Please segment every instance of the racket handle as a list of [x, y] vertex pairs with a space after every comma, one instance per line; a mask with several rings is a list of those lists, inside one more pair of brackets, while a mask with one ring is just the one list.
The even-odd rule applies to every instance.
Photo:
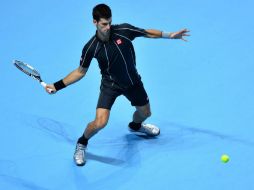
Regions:
[[45, 88], [47, 84], [44, 82], [40, 82], [41, 85]]
[[[41, 85], [45, 88], [47, 84], [44, 82], [40, 82]], [[52, 92], [51, 88], [50, 90], [49, 88], [50, 94]]]

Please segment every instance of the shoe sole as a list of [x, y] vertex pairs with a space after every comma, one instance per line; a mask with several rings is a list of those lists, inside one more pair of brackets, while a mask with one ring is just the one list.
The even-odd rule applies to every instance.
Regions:
[[159, 133], [155, 135], [152, 135], [141, 132], [133, 130], [129, 128], [129, 131], [134, 134], [139, 135], [146, 135], [150, 137], [155, 137], [159, 135], [160, 135], [160, 131], [159, 129]]
[[73, 158], [73, 160], [75, 164], [75, 165], [80, 166], [84, 166], [86, 164], [86, 160], [84, 163], [80, 164], [76, 163], [75, 158]]
[[74, 160], [74, 162], [76, 165], [77, 166], [83, 166], [87, 163], [85, 162], [81, 164], [77, 164]]

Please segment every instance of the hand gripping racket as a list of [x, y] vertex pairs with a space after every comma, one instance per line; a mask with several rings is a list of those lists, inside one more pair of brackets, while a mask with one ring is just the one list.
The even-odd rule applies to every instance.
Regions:
[[[47, 84], [42, 80], [39, 72], [37, 71], [31, 66], [30, 65], [23, 62], [22, 61], [14, 60], [13, 63], [17, 68], [29, 76], [36, 80], [40, 82], [41, 85], [45, 88]], [[50, 92], [52, 91], [51, 89]]]

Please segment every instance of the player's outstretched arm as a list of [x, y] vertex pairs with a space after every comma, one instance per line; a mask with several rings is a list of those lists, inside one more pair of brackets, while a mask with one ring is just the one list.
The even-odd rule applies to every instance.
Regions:
[[53, 84], [50, 84], [46, 85], [45, 89], [49, 94], [53, 94], [69, 85], [70, 85], [78, 81], [86, 75], [87, 69], [80, 66], [80, 67], [76, 69], [70, 73], [63, 79]]
[[179, 31], [175, 32], [165, 32], [158, 30], [152, 29], [148, 29], [146, 31], [147, 33], [146, 37], [151, 38], [161, 38], [176, 39], [180, 39], [186, 41], [188, 41], [183, 37], [187, 36], [191, 36], [189, 34], [190, 31], [187, 29], [183, 29]]

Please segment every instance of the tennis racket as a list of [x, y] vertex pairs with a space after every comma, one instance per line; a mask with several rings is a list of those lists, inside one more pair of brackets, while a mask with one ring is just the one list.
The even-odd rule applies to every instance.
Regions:
[[[47, 84], [41, 79], [40, 73], [31, 66], [30, 65], [23, 62], [22, 61], [14, 60], [13, 63], [17, 68], [29, 76], [36, 80], [40, 82], [41, 85], [45, 88]], [[50, 91], [52, 91], [51, 89]]]

